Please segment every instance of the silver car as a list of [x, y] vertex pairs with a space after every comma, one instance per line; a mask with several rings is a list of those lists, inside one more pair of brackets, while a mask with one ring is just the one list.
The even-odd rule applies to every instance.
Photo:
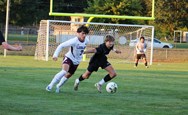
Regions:
[[[173, 45], [170, 43], [162, 42], [158, 39], [154, 38], [153, 45], [154, 48], [173, 48]], [[130, 47], [134, 47], [139, 40], [138, 37], [137, 39], [131, 40], [129, 44]], [[151, 39], [146, 39], [145, 41], [147, 44], [149, 48], [151, 45]]]

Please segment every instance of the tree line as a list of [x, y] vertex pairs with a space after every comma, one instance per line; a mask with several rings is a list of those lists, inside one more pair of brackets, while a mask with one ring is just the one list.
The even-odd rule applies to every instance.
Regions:
[[[96, 18], [93, 19], [94, 22], [114, 23], [129, 24], [144, 24], [151, 25], [155, 26], [155, 36], [159, 38], [166, 37], [172, 38], [174, 30], [181, 30], [188, 31], [188, 0], [155, 0], [155, 21], [143, 20], [138, 20], [118, 19]], [[54, 0], [54, 6], [53, 10], [56, 12], [75, 13], [83, 13], [96, 14], [117, 15], [140, 16], [151, 16], [151, 0]], [[59, 17], [49, 16], [50, 0], [10, 0], [10, 19], [9, 23], [13, 25], [22, 26], [26, 26], [39, 25], [40, 20], [45, 19], [53, 19], [70, 20], [70, 17]], [[5, 24], [6, 16], [6, 8], [7, 0], [0, 0], [0, 24], [3, 25]]]

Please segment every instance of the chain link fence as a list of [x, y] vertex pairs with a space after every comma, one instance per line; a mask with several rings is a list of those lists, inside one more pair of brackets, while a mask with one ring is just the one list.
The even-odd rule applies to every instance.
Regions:
[[[151, 40], [153, 35], [152, 36], [152, 32], [154, 28], [153, 26], [141, 25], [136, 25], [116, 24], [99, 23], [73, 22], [67, 21], [51, 20], [42, 20], [40, 23], [39, 31], [38, 36], [35, 54], [35, 59], [40, 60], [48, 60], [48, 58], [52, 56], [56, 48], [59, 44], [72, 38], [76, 36], [76, 31], [79, 26], [84, 25], [82, 24], [88, 25], [90, 32], [88, 36], [90, 40], [89, 44], [86, 49], [97, 47], [98, 45], [103, 43], [104, 41], [105, 36], [109, 34], [115, 37], [115, 48], [120, 50], [123, 52], [120, 54], [118, 54], [111, 52], [108, 57], [111, 59], [117, 59], [127, 61], [129, 62], [134, 60], [135, 48], [134, 46], [130, 47], [130, 41], [139, 38], [143, 36], [149, 40]], [[149, 61], [151, 58], [151, 47], [148, 47], [147, 54]], [[66, 53], [68, 49], [63, 49], [63, 50], [60, 55], [61, 56], [62, 56]], [[90, 58], [92, 54], [90, 54], [85, 57]]]

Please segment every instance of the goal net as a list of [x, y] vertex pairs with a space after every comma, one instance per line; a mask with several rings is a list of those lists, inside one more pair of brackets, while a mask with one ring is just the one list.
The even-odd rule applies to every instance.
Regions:
[[[39, 29], [35, 54], [35, 59], [48, 61], [50, 56], [51, 58], [55, 50], [59, 44], [76, 36], [76, 31], [78, 27], [84, 24], [87, 25], [90, 31], [88, 35], [89, 39], [90, 39], [89, 43], [87, 47], [88, 49], [91, 48], [96, 47], [100, 44], [104, 42], [104, 37], [108, 34], [113, 35], [115, 38], [115, 48], [121, 50], [122, 54], [118, 54], [111, 52], [108, 56], [109, 59], [113, 59], [120, 63], [124, 62], [129, 63], [134, 62], [135, 50], [136, 39], [138, 39], [142, 36], [146, 37], [146, 41], [150, 41], [150, 43], [153, 43], [154, 26], [142, 25], [138, 25], [118, 24], [98, 23], [76, 22], [65, 21], [55, 20], [41, 20]], [[153, 46], [149, 44], [147, 50], [146, 55], [149, 63], [151, 64], [152, 62], [153, 50]], [[59, 56], [63, 56], [68, 50], [68, 48], [64, 48]], [[86, 60], [90, 60], [88, 59], [93, 55], [91, 54], [87, 54], [86, 56]]]

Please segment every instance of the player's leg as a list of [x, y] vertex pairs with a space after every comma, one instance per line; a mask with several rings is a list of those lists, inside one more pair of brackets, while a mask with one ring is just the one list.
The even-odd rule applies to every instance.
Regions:
[[90, 77], [89, 76], [92, 74], [87, 70], [86, 71], [84, 74], [80, 75], [80, 77], [79, 78], [75, 80], [74, 86], [74, 90], [77, 91], [78, 89], [79, 83], [85, 79]]
[[148, 68], [148, 66], [146, 56], [144, 56], [143, 59], [145, 67]]
[[[69, 68], [69, 65], [67, 64], [62, 64], [62, 70], [56, 74], [50, 83], [46, 88], [47, 91], [51, 91], [51, 90], [54, 85], [54, 84], [58, 83], [67, 72]], [[66, 82], [66, 79], [65, 80]]]
[[60, 91], [60, 87], [64, 85], [72, 75], [73, 74], [67, 73], [66, 75], [62, 77], [60, 81], [56, 86], [56, 93], [59, 93]]
[[69, 64], [68, 62], [69, 66], [69, 69], [67, 71], [69, 72], [64, 76], [62, 77], [60, 81], [56, 86], [56, 93], [59, 93], [60, 91], [60, 87], [64, 85], [66, 82], [66, 80], [67, 82], [69, 78], [74, 74], [77, 69], [78, 65], [74, 65], [71, 60]]
[[138, 66], [138, 62], [140, 58], [140, 55], [138, 53], [135, 58], [135, 66], [133, 67], [137, 67]]
[[79, 83], [84, 80], [89, 78], [92, 73], [93, 72], [91, 72], [87, 70], [86, 71], [84, 74], [80, 75], [80, 77], [79, 78], [75, 80], [74, 86], [74, 90], [77, 91], [78, 89]]
[[61, 71], [57, 73], [51, 81], [50, 83], [46, 88], [47, 91], [51, 91], [51, 90], [54, 85], [55, 84], [60, 81], [63, 76], [67, 73], [66, 71], [62, 69]]
[[139, 59], [135, 59], [135, 67], [139, 66], [138, 65], [138, 63]]
[[113, 65], [110, 65], [105, 68], [105, 69], [108, 73], [105, 77], [98, 82], [101, 86], [105, 83], [109, 81], [115, 77], [117, 75], [113, 67], [111, 66]]
[[105, 62], [107, 63], [103, 65], [102, 68], [103, 69], [105, 69], [108, 73], [106, 76], [97, 83], [94, 85], [96, 86], [98, 91], [101, 93], [101, 89], [103, 84], [109, 81], [115, 77], [117, 75], [114, 69], [110, 63], [109, 62]]
[[75, 80], [74, 89], [76, 92], [78, 89], [79, 83], [84, 80], [89, 78], [93, 71], [97, 71], [99, 67], [98, 64], [94, 63], [90, 63], [88, 66], [88, 67], [85, 73], [81, 75], [80, 76], [79, 78]]

